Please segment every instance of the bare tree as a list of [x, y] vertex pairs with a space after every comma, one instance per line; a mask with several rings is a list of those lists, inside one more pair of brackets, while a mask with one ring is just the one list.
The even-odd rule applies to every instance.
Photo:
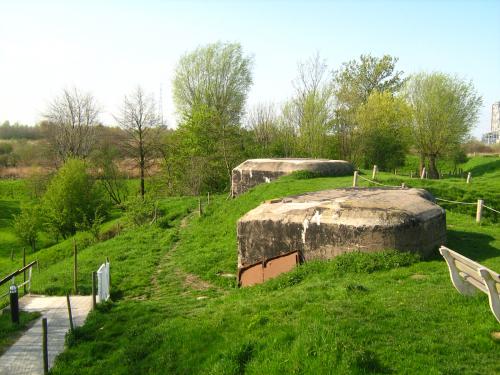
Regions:
[[89, 93], [83, 93], [76, 88], [71, 89], [64, 89], [62, 94], [53, 100], [44, 116], [47, 121], [53, 125], [52, 131], [50, 135], [50, 139], [55, 152], [59, 158], [65, 161], [69, 158], [86, 158], [90, 153], [95, 142], [95, 126], [98, 122], [98, 118], [100, 111], [99, 107], [94, 97]]
[[273, 156], [275, 155], [270, 155], [272, 146], [276, 142], [278, 135], [279, 127], [278, 123], [279, 119], [274, 103], [259, 103], [249, 110], [246, 120], [246, 125], [253, 133], [256, 142], [262, 152], [263, 156]]
[[124, 97], [123, 103], [119, 113], [115, 119], [128, 135], [124, 143], [127, 153], [131, 155], [136, 161], [140, 170], [140, 188], [141, 196], [144, 197], [145, 193], [145, 174], [146, 170], [149, 166], [153, 152], [156, 148], [155, 146], [157, 131], [159, 129], [160, 119], [156, 110], [156, 105], [153, 96], [147, 96], [141, 87], [137, 87], [130, 95]]

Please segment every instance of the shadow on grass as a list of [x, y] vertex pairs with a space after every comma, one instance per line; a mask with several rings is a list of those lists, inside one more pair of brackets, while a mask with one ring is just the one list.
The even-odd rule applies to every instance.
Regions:
[[0, 228], [7, 227], [11, 225], [11, 220], [13, 219], [13, 215], [17, 214], [20, 212], [19, 205], [17, 201], [6, 201], [0, 200]]
[[495, 172], [500, 170], [500, 160], [491, 160], [493, 161], [487, 163], [481, 164], [476, 166], [471, 169], [470, 170], [473, 176], [480, 176], [489, 173]]
[[447, 234], [448, 239], [446, 246], [471, 259], [476, 261], [480, 261], [491, 258], [500, 256], [500, 250], [490, 245], [495, 239], [494, 237], [485, 234], [461, 231], [453, 230], [448, 229]]

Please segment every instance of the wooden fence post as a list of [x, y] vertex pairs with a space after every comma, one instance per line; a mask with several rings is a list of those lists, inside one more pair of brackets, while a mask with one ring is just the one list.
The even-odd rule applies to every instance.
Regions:
[[95, 309], [96, 307], [96, 273], [94, 270], [92, 273], [92, 309]]
[[210, 192], [208, 192], [207, 195], [207, 206], [210, 202]]
[[358, 175], [358, 171], [354, 171], [353, 180], [353, 185], [351, 186], [356, 187], [357, 187]]
[[423, 166], [421, 174], [420, 179], [424, 179], [426, 175], [426, 168], [424, 167]]
[[70, 331], [72, 332], [74, 331], [74, 327], [72, 317], [72, 312], [71, 310], [70, 297], [68, 292], [66, 295], [67, 304], [68, 314], [69, 315]]
[[108, 287], [109, 291], [109, 294], [111, 294], [111, 273], [109, 257], [106, 257], [106, 262], [108, 266], [108, 273], [109, 283]]
[[76, 242], [77, 241], [73, 240], [74, 259], [73, 270], [73, 276], [74, 280], [73, 287], [75, 296], [77, 293], [77, 270], [78, 272], [77, 265], [77, 247]]
[[372, 180], [375, 180], [378, 168], [377, 165], [374, 165], [373, 167], [372, 176]]
[[484, 204], [483, 200], [478, 200], [477, 203], [476, 220], [477, 223], [480, 223], [482, 216], [482, 212], [483, 202]]
[[42, 346], [43, 368], [44, 374], [48, 374], [49, 367], [48, 364], [48, 358], [47, 333], [47, 319], [43, 317], [42, 322]]
[[202, 207], [201, 198], [199, 198], [198, 201], [198, 206], [199, 216], [202, 216]]
[[14, 255], [14, 250], [15, 249], [11, 248], [11, 256], [10, 257], [11, 261], [13, 261]]
[[[27, 293], [26, 284], [26, 271], [24, 271], [23, 274], [23, 289], [25, 295]], [[26, 265], [26, 254], [25, 247], [23, 247], [23, 269]]]
[[469, 184], [471, 180], [471, 172], [468, 172], [466, 183]]
[[410, 171], [410, 177], [412, 180], [413, 176], [413, 171]]

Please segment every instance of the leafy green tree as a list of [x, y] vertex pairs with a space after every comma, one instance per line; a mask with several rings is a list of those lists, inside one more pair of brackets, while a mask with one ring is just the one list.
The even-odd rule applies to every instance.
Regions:
[[229, 182], [228, 170], [240, 162], [243, 157], [241, 138], [242, 129], [237, 125], [228, 125], [224, 127], [220, 125], [221, 120], [218, 113], [213, 109], [203, 105], [193, 109], [192, 114], [181, 122], [176, 133], [176, 149], [171, 155], [171, 160], [177, 165], [178, 171], [177, 176], [181, 181], [182, 191], [189, 194], [196, 194], [209, 191], [213, 192], [227, 189]]
[[244, 55], [241, 45], [237, 43], [224, 43], [218, 42], [213, 44], [208, 44], [182, 56], [177, 66], [173, 83], [173, 96], [178, 112], [184, 116], [190, 116], [194, 109], [205, 106], [215, 111], [224, 123], [238, 124], [242, 115], [247, 96], [252, 80], [251, 72], [252, 58]]
[[359, 60], [352, 60], [342, 64], [341, 68], [334, 72], [333, 79], [335, 96], [337, 105], [336, 114], [336, 122], [335, 126], [339, 147], [340, 157], [344, 159], [355, 160], [358, 156], [356, 134], [356, 114], [359, 107], [367, 101], [371, 93], [375, 91], [382, 92], [389, 92], [393, 94], [399, 91], [404, 86], [403, 72], [396, 70], [396, 64], [398, 59], [389, 55], [385, 55], [380, 58], [369, 55], [361, 55]]
[[56, 175], [52, 178], [42, 199], [44, 209], [47, 223], [64, 238], [75, 233], [80, 226], [90, 223], [96, 215], [96, 210], [105, 215], [107, 208], [106, 202], [103, 198], [103, 192], [99, 189], [94, 180], [87, 171], [87, 167], [84, 161], [76, 159], [69, 159], [59, 170]]
[[428, 159], [428, 173], [431, 178], [439, 178], [439, 172], [437, 168], [437, 160], [445, 155], [450, 155], [464, 143], [468, 138], [471, 130], [477, 121], [479, 109], [482, 104], [482, 98], [477, 93], [472, 83], [443, 73], [420, 73], [411, 77], [405, 89], [405, 94], [413, 112], [412, 133], [415, 145], [422, 158]]
[[[238, 144], [238, 135], [241, 128], [240, 121], [243, 114], [248, 91], [252, 82], [251, 70], [252, 58], [244, 55], [240, 44], [220, 42], [201, 47], [183, 56], [177, 66], [173, 83], [173, 95], [177, 110], [181, 117], [184, 131], [188, 137], [185, 146], [191, 149], [187, 154], [194, 154], [209, 160], [218, 160], [216, 169], [219, 170], [219, 164], [225, 168], [225, 180], [228, 181], [236, 159], [235, 154]], [[208, 127], [204, 131], [199, 127]], [[199, 141], [193, 138], [200, 136]], [[219, 181], [214, 185], [220, 185]]]
[[41, 208], [38, 204], [31, 204], [21, 206], [21, 213], [14, 216], [14, 231], [23, 244], [30, 246], [33, 252], [36, 250], [36, 246], [38, 239], [39, 233], [42, 229], [43, 223], [43, 216]]
[[332, 130], [335, 111], [332, 81], [327, 76], [327, 66], [324, 60], [317, 54], [305, 62], [298, 65], [298, 75], [293, 84], [295, 91], [293, 98], [283, 107], [282, 120], [287, 124], [286, 128], [293, 128], [297, 136], [296, 143], [297, 149], [295, 152], [297, 156], [318, 157], [327, 157], [328, 149], [328, 135]]
[[361, 105], [358, 110], [356, 119], [359, 126], [359, 137], [361, 153], [363, 157], [362, 159], [365, 169], [375, 164], [382, 170], [391, 170], [404, 164], [406, 155], [411, 141], [410, 135], [411, 131], [411, 110], [404, 99], [394, 96], [388, 92], [381, 92], [374, 91], [368, 98], [366, 103]]

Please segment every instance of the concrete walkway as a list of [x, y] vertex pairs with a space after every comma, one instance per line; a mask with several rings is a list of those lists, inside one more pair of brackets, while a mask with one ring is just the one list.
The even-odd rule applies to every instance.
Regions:
[[[36, 311], [41, 312], [42, 316], [35, 324], [20, 337], [0, 358], [0, 375], [34, 374], [43, 374], [42, 343], [42, 317], [47, 318], [48, 332], [48, 346], [49, 368], [53, 366], [55, 358], [58, 354], [64, 350], [64, 345], [65, 335], [69, 329], [69, 322], [66, 301], [66, 297], [24, 296], [20, 301], [20, 308], [25, 311], [35, 312]], [[78, 326], [83, 324], [92, 306], [92, 301], [91, 296], [74, 296], [70, 297], [74, 324]]]

